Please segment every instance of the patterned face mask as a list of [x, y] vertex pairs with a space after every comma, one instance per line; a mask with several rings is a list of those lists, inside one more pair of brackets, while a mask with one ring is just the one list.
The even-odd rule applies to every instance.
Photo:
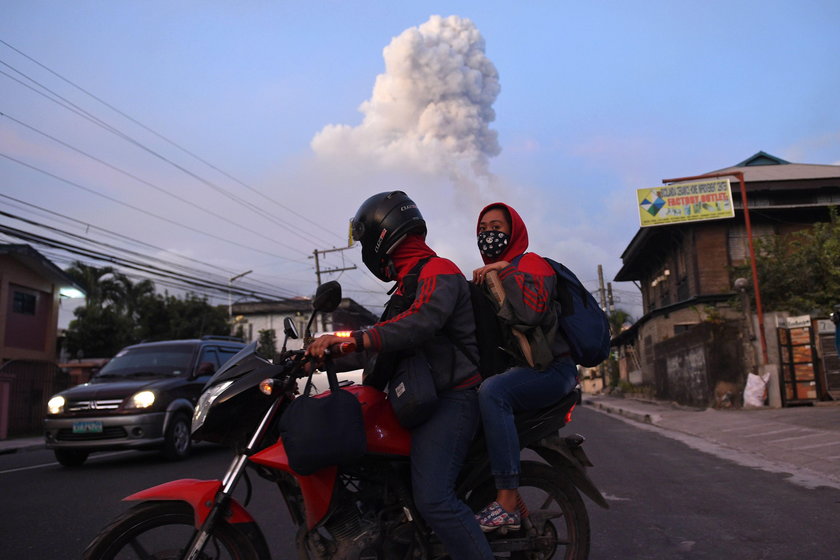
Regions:
[[487, 230], [478, 233], [477, 245], [482, 255], [488, 258], [494, 258], [498, 257], [507, 249], [510, 238], [509, 235], [501, 231]]

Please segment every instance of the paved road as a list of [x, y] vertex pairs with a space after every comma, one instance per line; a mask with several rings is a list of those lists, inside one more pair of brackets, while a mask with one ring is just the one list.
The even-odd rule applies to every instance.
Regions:
[[[813, 560], [837, 558], [840, 538], [835, 526], [840, 502], [840, 490], [822, 484], [810, 489], [787, 470], [745, 465], [753, 454], [697, 439], [709, 444], [705, 450], [684, 441], [690, 435], [589, 406], [580, 407], [566, 432], [580, 432], [588, 438], [585, 447], [596, 466], [590, 472], [612, 506], [607, 511], [586, 500], [592, 523], [592, 560], [663, 559], [706, 559], [787, 560], [798, 557]], [[0, 529], [0, 549], [4, 558], [78, 558], [85, 545], [111, 518], [126, 507], [119, 499], [134, 491], [178, 477], [217, 478], [224, 470], [230, 457], [224, 449], [201, 447], [196, 455], [183, 463], [162, 462], [155, 453], [128, 452], [104, 457], [94, 455], [82, 469], [65, 469], [54, 463], [50, 453], [40, 450], [0, 455], [0, 490], [6, 510]], [[269, 483], [255, 478], [255, 499], [249, 509], [258, 519], [270, 543], [275, 560], [293, 558], [293, 530], [277, 493]]]

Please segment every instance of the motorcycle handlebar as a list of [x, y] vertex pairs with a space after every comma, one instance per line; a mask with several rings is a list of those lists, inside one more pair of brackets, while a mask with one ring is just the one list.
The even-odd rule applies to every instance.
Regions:
[[356, 346], [354, 341], [345, 342], [334, 344], [327, 348], [324, 355], [331, 357], [338, 357], [355, 352]]

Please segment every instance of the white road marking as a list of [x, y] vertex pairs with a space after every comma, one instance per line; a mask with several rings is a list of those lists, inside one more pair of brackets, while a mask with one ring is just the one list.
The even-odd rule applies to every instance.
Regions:
[[[60, 465], [58, 462], [53, 462], [42, 464], [22, 467], [0, 471], [0, 475], [5, 474], [23, 471], [32, 470], [53, 466]], [[119, 451], [117, 452], [98, 454], [88, 459], [88, 461], [94, 461], [103, 458], [116, 456], [131, 453], [134, 451]]]

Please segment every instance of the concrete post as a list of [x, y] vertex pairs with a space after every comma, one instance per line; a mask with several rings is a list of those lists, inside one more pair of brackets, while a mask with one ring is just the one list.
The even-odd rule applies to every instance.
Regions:
[[769, 373], [769, 378], [767, 383], [768, 399], [769, 408], [781, 408], [782, 404], [780, 391], [779, 374], [779, 364], [768, 363], [763, 366], [764, 373]]

